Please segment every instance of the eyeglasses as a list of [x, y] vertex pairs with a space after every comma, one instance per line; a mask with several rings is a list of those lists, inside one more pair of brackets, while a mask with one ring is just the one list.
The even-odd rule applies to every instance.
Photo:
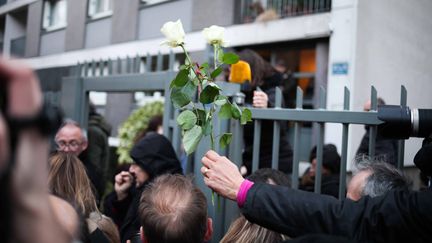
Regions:
[[57, 150], [61, 150], [60, 151], [65, 149], [68, 148], [71, 150], [75, 150], [79, 148], [82, 144], [83, 143], [75, 140], [73, 140], [69, 142], [63, 141], [56, 141], [56, 144]]

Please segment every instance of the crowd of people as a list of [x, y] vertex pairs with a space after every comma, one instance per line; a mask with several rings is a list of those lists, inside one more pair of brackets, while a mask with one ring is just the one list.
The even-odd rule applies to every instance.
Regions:
[[[106, 140], [111, 128], [93, 109], [90, 113], [92, 131], [87, 134], [80, 124], [72, 120], [62, 119], [61, 112], [44, 103], [37, 78], [31, 70], [24, 65], [15, 61], [0, 59], [1, 92], [0, 101], [0, 182], [2, 201], [0, 208], [0, 231], [2, 242], [99, 242], [104, 243], [135, 242], [194, 242], [212, 242], [213, 223], [207, 211], [208, 203], [204, 194], [193, 182], [194, 178], [184, 175], [181, 164], [170, 141], [164, 136], [156, 132], [160, 124], [139, 135], [130, 153], [133, 163], [115, 175], [113, 191], [105, 196], [108, 165]], [[221, 242], [382, 242], [401, 241], [426, 242], [432, 239], [432, 197], [430, 190], [418, 192], [412, 190], [410, 181], [395, 166], [395, 156], [386, 153], [384, 157], [370, 158], [359, 156], [354, 166], [353, 175], [347, 187], [346, 198], [337, 199], [340, 181], [340, 158], [336, 146], [329, 144], [323, 147], [322, 195], [312, 193], [316, 172], [317, 147], [311, 149], [310, 158], [311, 165], [300, 180], [301, 190], [291, 189], [289, 174], [292, 169], [292, 151], [286, 137], [286, 130], [282, 125], [279, 159], [279, 170], [270, 169], [272, 141], [270, 132], [263, 132], [260, 153], [260, 170], [251, 171], [251, 144], [245, 143], [244, 164], [246, 169], [243, 175], [233, 162], [213, 151], [208, 151], [202, 159], [201, 171], [206, 185], [221, 196], [236, 202], [242, 215], [234, 220]], [[239, 53], [241, 59], [250, 64], [253, 79], [242, 86], [247, 101], [252, 107], [263, 108], [274, 106], [274, 89], [281, 84], [281, 75], [257, 54], [248, 49]], [[56, 149], [50, 153], [49, 137], [54, 137]], [[430, 154], [432, 145], [425, 145], [422, 149], [425, 154]], [[251, 132], [245, 132], [245, 141], [252, 141]], [[271, 123], [262, 128], [273, 130]], [[244, 129], [254, 129], [251, 124]]]

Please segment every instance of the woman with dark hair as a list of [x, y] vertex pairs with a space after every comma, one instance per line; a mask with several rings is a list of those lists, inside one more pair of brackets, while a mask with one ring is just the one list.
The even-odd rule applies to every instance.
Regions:
[[[277, 71], [270, 63], [266, 61], [257, 53], [249, 49], [238, 52], [240, 60], [247, 62], [250, 66], [252, 75], [250, 82], [244, 82], [242, 85], [242, 92], [246, 94], [245, 103], [251, 105], [255, 108], [275, 107], [275, 94], [276, 88], [282, 84], [282, 74]], [[269, 120], [263, 120], [261, 134], [260, 149], [259, 168], [270, 168], [272, 159], [273, 133], [273, 121]], [[280, 122], [280, 133], [279, 158], [279, 165], [278, 169], [286, 173], [291, 173], [292, 169], [292, 150], [288, 142], [286, 122]], [[244, 126], [244, 132], [245, 150], [243, 154], [243, 162], [249, 175], [252, 171], [252, 158], [254, 126], [251, 123]], [[284, 105], [283, 98], [282, 100], [282, 108]]]

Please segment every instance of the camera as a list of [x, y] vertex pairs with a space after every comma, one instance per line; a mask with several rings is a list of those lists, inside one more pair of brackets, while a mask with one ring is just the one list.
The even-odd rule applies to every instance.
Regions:
[[430, 136], [432, 133], [432, 109], [411, 109], [405, 106], [391, 105], [379, 105], [378, 108], [378, 119], [384, 122], [378, 126], [378, 133], [384, 137], [388, 138], [397, 139], [407, 139], [410, 137], [421, 137], [425, 138]]

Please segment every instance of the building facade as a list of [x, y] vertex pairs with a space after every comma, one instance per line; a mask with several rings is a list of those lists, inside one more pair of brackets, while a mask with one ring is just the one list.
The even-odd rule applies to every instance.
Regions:
[[[44, 77], [45, 87], [56, 85], [61, 77], [55, 74], [66, 75], [74, 65], [88, 61], [160, 53], [167, 54], [171, 49], [160, 45], [163, 39], [159, 30], [165, 22], [181, 19], [187, 35], [186, 46], [198, 61], [208, 59], [208, 48], [200, 33], [203, 28], [214, 24], [226, 27], [226, 37], [229, 41], [229, 48], [251, 48], [276, 65], [282, 65], [293, 80], [306, 92], [305, 108], [317, 107], [317, 87], [324, 86], [327, 91], [326, 109], [343, 110], [343, 88], [348, 87], [351, 92], [351, 109], [362, 110], [363, 104], [370, 96], [370, 86], [375, 85], [379, 95], [390, 104], [399, 104], [399, 87], [404, 84], [408, 91], [408, 106], [415, 108], [431, 108], [432, 98], [429, 94], [432, 89], [432, 46], [432, 19], [428, 17], [432, 7], [432, 1], [418, 0], [413, 1], [395, 0], [364, 1], [358, 0], [164, 0], [0, 0], [0, 37], [3, 54], [22, 57]], [[361, 126], [351, 126], [349, 141], [349, 158], [353, 158], [364, 131]], [[325, 137], [326, 143], [341, 144], [341, 127], [327, 123]], [[406, 144], [405, 164], [412, 164], [413, 156], [420, 146], [421, 139], [410, 139]], [[124, 95], [112, 94], [111, 102], [120, 103], [129, 108], [131, 102], [124, 102]], [[108, 109], [105, 115], [114, 117], [128, 114], [112, 113]], [[285, 98], [289, 101], [291, 93], [287, 93]], [[313, 144], [314, 135], [308, 143]]]

